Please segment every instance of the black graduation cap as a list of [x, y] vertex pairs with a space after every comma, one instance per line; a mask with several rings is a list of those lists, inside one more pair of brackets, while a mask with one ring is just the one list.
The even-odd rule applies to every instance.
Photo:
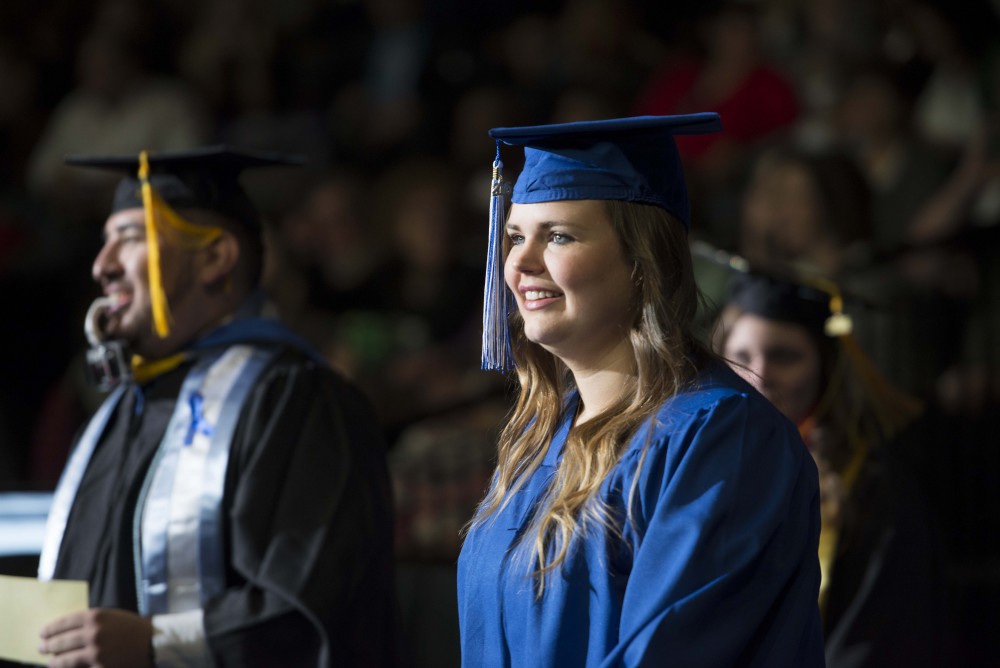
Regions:
[[801, 325], [810, 330], [834, 337], [850, 334], [852, 327], [850, 317], [843, 312], [843, 298], [839, 288], [834, 282], [820, 278], [800, 276], [794, 277], [756, 270], [735, 271], [729, 279], [727, 301], [740, 307], [743, 311], [769, 319]]
[[197, 209], [212, 211], [227, 219], [242, 224], [246, 229], [259, 233], [261, 225], [259, 215], [239, 182], [240, 172], [250, 168], [302, 164], [301, 159], [281, 154], [234, 149], [226, 146], [208, 146], [185, 151], [157, 153], [142, 152], [129, 156], [68, 156], [65, 161], [71, 165], [120, 171], [126, 174], [116, 189], [111, 213], [134, 208], [143, 209], [148, 247], [148, 269], [154, 329], [161, 338], [169, 335], [171, 315], [162, 283], [162, 269], [160, 265], [159, 237], [161, 233], [174, 242], [190, 248], [205, 247], [222, 233], [221, 228], [208, 225], [195, 225], [187, 221], [176, 210]]
[[754, 272], [734, 272], [727, 287], [727, 301], [737, 305], [744, 311], [772, 320], [777, 320], [802, 325], [811, 330], [820, 331], [831, 314], [829, 305], [830, 295], [810, 286], [798, 284], [772, 275]]
[[[149, 181], [161, 199], [173, 209], [205, 209], [241, 223], [251, 229], [258, 229], [260, 225], [259, 215], [238, 180], [242, 172], [248, 169], [286, 165], [301, 165], [305, 163], [301, 157], [269, 152], [240, 149], [222, 145], [195, 148], [183, 151], [148, 153]], [[143, 207], [142, 181], [139, 175], [142, 154], [107, 156], [77, 155], [66, 156], [65, 162], [70, 165], [118, 171], [125, 175], [115, 191], [112, 207], [112, 213], [126, 209]]]

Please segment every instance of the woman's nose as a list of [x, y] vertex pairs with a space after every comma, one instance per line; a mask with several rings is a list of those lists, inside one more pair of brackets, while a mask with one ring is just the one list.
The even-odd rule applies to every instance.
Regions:
[[509, 258], [514, 269], [523, 273], [538, 273], [544, 269], [544, 264], [541, 244], [536, 244], [526, 240], [525, 242], [513, 248]]

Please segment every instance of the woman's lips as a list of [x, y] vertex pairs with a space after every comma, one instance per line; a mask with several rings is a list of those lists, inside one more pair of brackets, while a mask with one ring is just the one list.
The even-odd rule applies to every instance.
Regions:
[[556, 301], [562, 297], [561, 293], [547, 290], [527, 289], [522, 292], [524, 300], [524, 306], [526, 310], [535, 310], [543, 308]]

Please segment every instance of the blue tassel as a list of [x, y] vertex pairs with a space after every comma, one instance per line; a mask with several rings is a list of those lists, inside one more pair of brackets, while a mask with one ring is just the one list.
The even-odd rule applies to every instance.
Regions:
[[506, 372], [514, 368], [508, 318], [512, 307], [511, 295], [505, 284], [503, 273], [503, 236], [505, 232], [505, 198], [499, 142], [497, 142], [497, 154], [494, 162], [491, 188], [489, 236], [484, 293], [482, 348], [482, 369]]

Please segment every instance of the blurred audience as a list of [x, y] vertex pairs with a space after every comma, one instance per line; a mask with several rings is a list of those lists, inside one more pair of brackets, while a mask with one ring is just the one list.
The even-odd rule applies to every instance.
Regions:
[[380, 175], [373, 187], [378, 196], [374, 206], [375, 225], [386, 233], [388, 255], [377, 276], [379, 314], [390, 344], [381, 361], [366, 378], [377, 395], [376, 404], [391, 429], [409, 422], [466, 401], [469, 384], [475, 389], [488, 378], [476, 370], [480, 338], [481, 296], [479, 256], [469, 260], [463, 238], [469, 222], [460, 217], [460, 188], [452, 166], [438, 158], [415, 156], [391, 166]]
[[367, 20], [360, 27], [366, 34], [365, 52], [360, 71], [355, 73], [355, 79], [336, 92], [331, 111], [331, 121], [336, 143], [355, 159], [369, 161], [393, 153], [402, 147], [418, 143], [417, 130], [425, 120], [428, 102], [422, 95], [424, 79], [429, 65], [434, 27], [428, 19], [427, 8], [422, 0], [362, 0]]
[[910, 122], [913, 105], [913, 91], [906, 89], [904, 77], [887, 63], [867, 62], [856, 66], [846, 84], [832, 115], [830, 127], [833, 141], [851, 154], [860, 167], [872, 194], [872, 242], [880, 253], [896, 253], [909, 241], [910, 230], [918, 213], [933, 193], [942, 186], [951, 168], [951, 161], [920, 136]]
[[750, 168], [750, 176], [743, 192], [740, 225], [740, 253], [753, 263], [762, 265], [779, 264], [832, 277], [848, 272], [867, 261], [871, 236], [870, 191], [856, 163], [841, 152], [812, 153], [776, 144], [756, 157]]
[[712, 110], [720, 113], [725, 129], [723, 133], [680, 137], [677, 143], [690, 181], [689, 187], [701, 206], [695, 210], [697, 235], [717, 245], [731, 246], [734, 237], [732, 193], [750, 152], [767, 139], [791, 128], [799, 113], [798, 95], [789, 77], [771, 62], [763, 48], [759, 8], [753, 3], [728, 0], [720, 3], [696, 25], [697, 42], [691, 47], [672, 51], [636, 98], [634, 112], [641, 114], [667, 114]]
[[131, 154], [143, 149], [154, 151], [187, 148], [204, 142], [210, 136], [200, 103], [182, 79], [155, 74], [148, 69], [146, 50], [155, 48], [149, 44], [152, 38], [141, 26], [119, 25], [117, 14], [98, 14], [98, 19], [105, 17], [105, 22], [96, 21], [80, 44], [76, 57], [76, 83], [53, 111], [30, 157], [26, 184], [33, 195], [54, 207], [59, 216], [67, 220], [67, 233], [74, 225], [96, 221], [109, 198], [117, 177], [85, 175], [64, 165], [65, 155], [99, 151], [111, 154]]
[[[289, 254], [282, 272], [274, 268], [268, 273], [275, 292], [283, 290], [274, 283], [292, 278], [290, 274], [298, 273], [305, 282], [299, 291], [306, 302], [294, 310], [312, 307], [338, 313], [361, 309], [379, 308], [379, 297], [375, 293], [373, 283], [385, 255], [384, 241], [374, 227], [367, 207], [368, 185], [363, 174], [345, 167], [336, 167], [325, 171], [307, 193], [301, 204], [286, 215], [277, 230], [278, 240], [276, 246]], [[291, 294], [280, 300], [281, 306], [290, 307], [298, 296]], [[294, 312], [285, 315], [296, 320]]]

